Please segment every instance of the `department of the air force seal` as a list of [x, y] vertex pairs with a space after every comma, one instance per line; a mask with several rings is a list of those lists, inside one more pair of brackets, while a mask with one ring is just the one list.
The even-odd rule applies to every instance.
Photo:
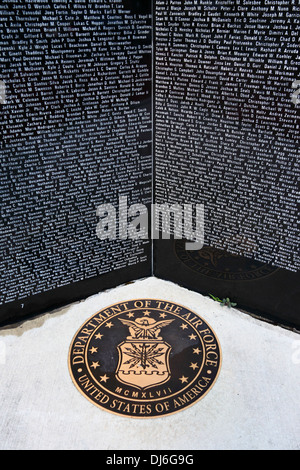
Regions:
[[221, 362], [221, 349], [217, 338], [211, 327], [195, 313], [181, 305], [157, 299], [139, 299], [119, 303], [104, 309], [94, 315], [83, 324], [74, 337], [69, 350], [69, 368], [72, 379], [79, 391], [94, 404], [113, 413], [138, 418], [149, 418], [171, 414], [190, 406], [203, 397], [211, 388], [219, 374]]
[[177, 240], [174, 244], [174, 248], [176, 256], [182, 263], [195, 272], [205, 276], [224, 281], [252, 281], [269, 276], [278, 271], [278, 268], [269, 265], [246, 257], [231, 254], [225, 251], [204, 245], [202, 249], [193, 251], [189, 251], [185, 249], [185, 242], [181, 240]]

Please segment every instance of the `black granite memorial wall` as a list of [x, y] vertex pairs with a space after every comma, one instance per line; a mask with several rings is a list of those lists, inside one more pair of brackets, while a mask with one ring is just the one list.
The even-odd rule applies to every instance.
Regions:
[[242, 308], [281, 323], [300, 325], [299, 292], [299, 212], [297, 203], [299, 179], [300, 103], [297, 97], [300, 73], [299, 64], [299, 3], [292, 0], [155, 0], [155, 202], [204, 204], [205, 222], [204, 248], [196, 251], [187, 251], [182, 241], [155, 241], [155, 275], [175, 281], [205, 294], [212, 294], [220, 298], [228, 297]]
[[[299, 292], [299, 218], [298, 205], [300, 123], [299, 6], [297, 0], [1, 0], [0, 38], [1, 195], [0, 323], [12, 321], [74, 301], [115, 285], [153, 274], [204, 294], [230, 298], [240, 308], [281, 325], [300, 328]], [[157, 240], [125, 238], [122, 226], [117, 228], [122, 235], [113, 240], [98, 237], [99, 205], [112, 204], [118, 210], [119, 197], [126, 197], [128, 205], [141, 203], [149, 209], [151, 204], [202, 204], [204, 208], [204, 247], [187, 251], [184, 239]]]
[[141, 2], [124, 0], [1, 0], [0, 47], [1, 63], [0, 78], [5, 87], [5, 99], [0, 103], [1, 127], [1, 242], [0, 321], [21, 317], [89, 295], [98, 291], [151, 273], [151, 245], [149, 240], [100, 240], [95, 232], [98, 220], [96, 210], [99, 205], [109, 202], [117, 208], [119, 196], [126, 195], [130, 204], [137, 203], [150, 204], [152, 196], [152, 138], [151, 79], [152, 35], [151, 4], [149, 0]]

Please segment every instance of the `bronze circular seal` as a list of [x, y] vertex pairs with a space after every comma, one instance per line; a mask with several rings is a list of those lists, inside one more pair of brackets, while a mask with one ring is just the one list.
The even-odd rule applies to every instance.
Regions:
[[211, 327], [198, 315], [185, 307], [169, 301], [153, 299], [138, 299], [118, 303], [99, 311], [85, 322], [76, 333], [70, 346], [69, 355], [69, 368], [72, 379], [79, 391], [94, 404], [108, 411], [120, 415], [138, 418], [150, 418], [172, 414], [190, 406], [199, 400], [211, 389], [219, 374], [221, 363], [221, 350], [219, 342]]

